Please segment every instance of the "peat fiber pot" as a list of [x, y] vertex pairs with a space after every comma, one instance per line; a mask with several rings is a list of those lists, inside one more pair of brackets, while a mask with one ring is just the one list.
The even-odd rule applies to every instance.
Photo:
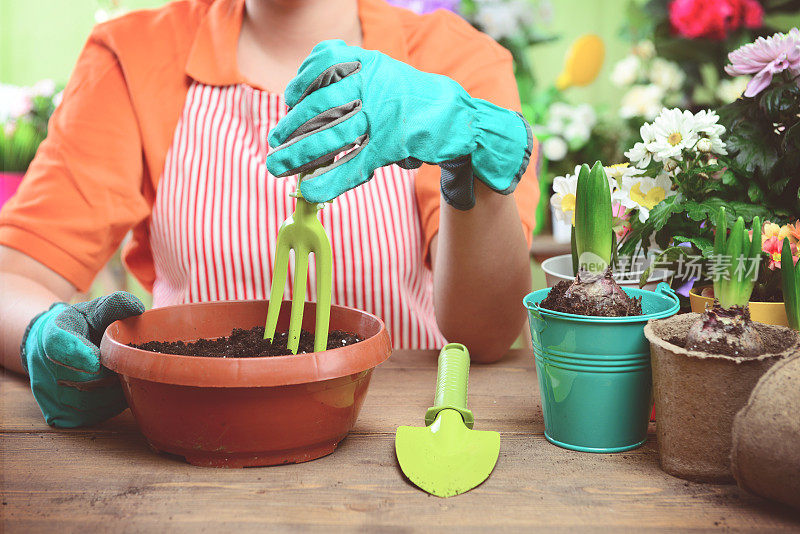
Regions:
[[603, 453], [620, 452], [640, 446], [646, 439], [652, 403], [649, 347], [642, 330], [649, 319], [671, 316], [679, 310], [679, 300], [665, 282], [657, 287], [655, 292], [638, 289], [622, 288], [630, 297], [642, 297], [642, 315], [626, 317], [593, 317], [552, 311], [538, 306], [551, 289], [538, 290], [526, 296], [523, 302], [528, 311], [543, 413], [546, 439], [558, 446], [578, 451]]
[[[749, 302], [749, 307], [751, 318], [754, 321], [770, 325], [784, 326], [788, 328], [788, 320], [783, 302]], [[710, 307], [713, 303], [713, 298], [704, 296], [700, 294], [707, 286], [690, 289], [689, 299], [692, 312], [697, 313], [704, 313], [707, 304]]]
[[701, 314], [687, 313], [670, 318], [652, 321], [645, 327], [644, 332], [651, 345], [651, 350], [658, 444], [661, 467], [666, 473], [682, 478], [700, 482], [727, 483], [733, 482], [730, 461], [732, 424], [735, 415], [745, 404], [757, 381], [773, 364], [800, 347], [797, 333], [785, 327], [755, 323], [769, 352], [756, 358], [743, 358], [686, 350], [669, 341], [684, 339], [691, 326]]
[[740, 487], [752, 493], [790, 505], [800, 510], [800, 410], [800, 351], [784, 359], [774, 365], [757, 383], [745, 407], [737, 414], [733, 424], [731, 462], [733, 474]]
[[[383, 322], [370, 314], [350, 308], [331, 306], [330, 328], [358, 334], [365, 341], [324, 352], [272, 357], [236, 358], [193, 357], [150, 352], [126, 346], [150, 341], [189, 341], [226, 336], [235, 328], [247, 329], [264, 324], [268, 305], [266, 301], [230, 301], [173, 306], [150, 310], [141, 315], [113, 323], [106, 331], [101, 343], [102, 364], [119, 374], [125, 395], [139, 427], [153, 449], [182, 456], [193, 465], [224, 467], [262, 466], [308, 461], [331, 453], [353, 427], [366, 394], [373, 368], [388, 358], [391, 352], [391, 343]], [[316, 305], [306, 302], [302, 328], [313, 331]], [[290, 302], [284, 302], [278, 324], [278, 331], [288, 329]]]

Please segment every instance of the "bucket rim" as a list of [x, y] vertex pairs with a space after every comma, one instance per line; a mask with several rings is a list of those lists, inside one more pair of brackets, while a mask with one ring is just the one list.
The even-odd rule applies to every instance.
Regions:
[[674, 290], [665, 282], [661, 282], [654, 291], [635, 288], [620, 288], [631, 297], [650, 295], [672, 302], [669, 308], [663, 311], [639, 316], [607, 317], [590, 316], [556, 311], [542, 308], [538, 305], [549, 293], [552, 288], [546, 288], [534, 291], [526, 295], [523, 299], [523, 304], [530, 313], [543, 316], [579, 323], [599, 323], [604, 324], [635, 323], [645, 323], [652, 319], [660, 319], [675, 315], [680, 310], [680, 301]]

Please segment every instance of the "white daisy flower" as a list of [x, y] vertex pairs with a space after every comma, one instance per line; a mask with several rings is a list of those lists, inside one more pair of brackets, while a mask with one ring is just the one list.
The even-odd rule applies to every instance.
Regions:
[[589, 104], [583, 104], [578, 105], [574, 108], [573, 121], [578, 121], [586, 125], [591, 129], [597, 123], [597, 116], [593, 107]]
[[647, 144], [647, 150], [652, 153], [654, 161], [663, 161], [670, 159], [677, 161], [681, 161], [683, 157], [682, 151], [686, 149], [692, 149], [699, 138], [694, 116], [691, 112], [675, 108], [670, 110], [663, 110], [652, 124], [655, 140]]
[[511, 37], [520, 33], [521, 29], [527, 27], [533, 22], [531, 9], [527, 2], [519, 0], [510, 0], [506, 2], [494, 2], [490, 0], [478, 0], [475, 6], [477, 8], [474, 18], [475, 23], [486, 33], [496, 40], [501, 40], [506, 37]]
[[645, 122], [640, 129], [640, 134], [642, 138], [642, 142], [637, 142], [632, 149], [624, 153], [625, 157], [629, 159], [633, 165], [642, 169], [648, 167], [652, 159], [652, 153], [648, 151], [647, 144], [655, 141], [655, 135], [651, 124]]
[[566, 139], [573, 145], [581, 146], [591, 137], [591, 128], [583, 122], [577, 121], [571, 121], [565, 128], [563, 134]]
[[629, 178], [640, 175], [643, 171], [626, 162], [604, 167], [606, 174], [609, 178], [614, 180], [614, 186], [611, 188], [614, 189], [626, 179]]
[[559, 136], [551, 136], [542, 142], [542, 152], [547, 160], [552, 161], [560, 161], [565, 157], [568, 151], [568, 146], [565, 140]]
[[658, 204], [666, 198], [677, 194], [672, 189], [672, 183], [668, 175], [662, 173], [655, 178], [643, 176], [630, 176], [623, 178], [620, 191], [615, 199], [628, 209], [637, 209], [640, 222], [645, 222], [649, 217], [650, 211]]
[[574, 224], [575, 198], [577, 183], [577, 171], [576, 174], [556, 177], [553, 182], [553, 187], [554, 193], [551, 197], [550, 201], [553, 212], [558, 220], [562, 222], [570, 225]]
[[711, 110], [702, 110], [694, 115], [695, 129], [701, 139], [707, 139], [710, 143], [710, 149], [704, 151], [723, 155], [728, 154], [724, 143], [720, 138], [725, 132], [725, 126], [718, 124], [719, 118], [716, 112]]
[[642, 67], [641, 59], [635, 55], [630, 55], [617, 62], [613, 68], [611, 75], [611, 80], [613, 84], [619, 87], [626, 87], [635, 83], [638, 79], [640, 75]]
[[674, 62], [661, 58], [657, 57], [652, 60], [648, 76], [650, 81], [661, 88], [666, 92], [678, 91], [682, 86], [685, 79], [685, 75], [681, 68]]
[[574, 113], [574, 107], [564, 102], [553, 102], [548, 109], [549, 116], [551, 117], [559, 118], [566, 121], [571, 119]]
[[664, 95], [663, 89], [655, 85], [652, 84], [648, 85], [635, 85], [628, 90], [622, 98], [619, 113], [621, 117], [626, 119], [636, 117], [643, 117], [647, 120], [653, 120], [662, 109], [662, 103]]
[[37, 82], [32, 86], [31, 91], [34, 96], [51, 97], [55, 92], [56, 86], [54, 81], [51, 79], [44, 79]]

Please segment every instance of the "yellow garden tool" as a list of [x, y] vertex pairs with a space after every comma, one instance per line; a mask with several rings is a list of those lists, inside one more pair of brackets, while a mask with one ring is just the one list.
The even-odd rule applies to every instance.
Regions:
[[462, 344], [452, 343], [445, 346], [439, 354], [437, 385], [434, 406], [428, 409], [425, 417], [426, 427], [400, 426], [397, 431], [395, 444], [398, 461], [405, 475], [416, 485], [427, 492], [440, 497], [449, 497], [463, 493], [482, 483], [492, 471], [498, 458], [500, 446], [500, 436], [497, 432], [479, 431], [472, 430], [474, 420], [472, 412], [467, 409], [467, 389], [470, 360], [468, 350]]
[[[275, 261], [264, 338], [272, 341], [274, 337], [286, 282], [290, 250], [295, 250], [294, 284], [287, 347], [295, 355], [298, 350], [305, 301], [309, 254], [314, 252], [316, 265], [316, 319], [314, 345], [314, 352], [326, 351], [327, 346], [332, 290], [332, 251], [330, 242], [317, 214], [322, 205], [307, 202], [300, 193], [298, 181], [298, 190], [290, 195], [296, 198], [295, 212], [281, 225], [278, 234]], [[300, 175], [299, 182], [304, 178]]]

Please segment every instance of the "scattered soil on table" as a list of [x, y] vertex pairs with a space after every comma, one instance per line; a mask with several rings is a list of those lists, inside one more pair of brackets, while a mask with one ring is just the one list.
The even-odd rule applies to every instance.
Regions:
[[607, 270], [604, 274], [598, 276], [583, 272], [578, 274], [574, 282], [564, 281], [558, 282], [550, 291], [547, 297], [540, 303], [540, 307], [559, 312], [590, 316], [612, 317], [633, 316], [642, 315], [641, 298], [631, 298], [623, 291], [613, 279], [611, 271]]
[[[280, 356], [292, 354], [287, 349], [288, 332], [280, 332], [276, 334], [273, 342], [264, 339], [264, 327], [255, 327], [248, 330], [240, 329], [234, 329], [230, 336], [213, 339], [201, 339], [190, 342], [177, 341], [173, 342], [165, 341], [152, 341], [140, 344], [129, 344], [132, 347], [153, 352], [177, 355], [225, 358], [238, 358]], [[343, 347], [363, 341], [360, 336], [338, 330], [329, 331], [327, 350]], [[301, 330], [298, 354], [314, 352], [314, 335], [306, 330]]]

